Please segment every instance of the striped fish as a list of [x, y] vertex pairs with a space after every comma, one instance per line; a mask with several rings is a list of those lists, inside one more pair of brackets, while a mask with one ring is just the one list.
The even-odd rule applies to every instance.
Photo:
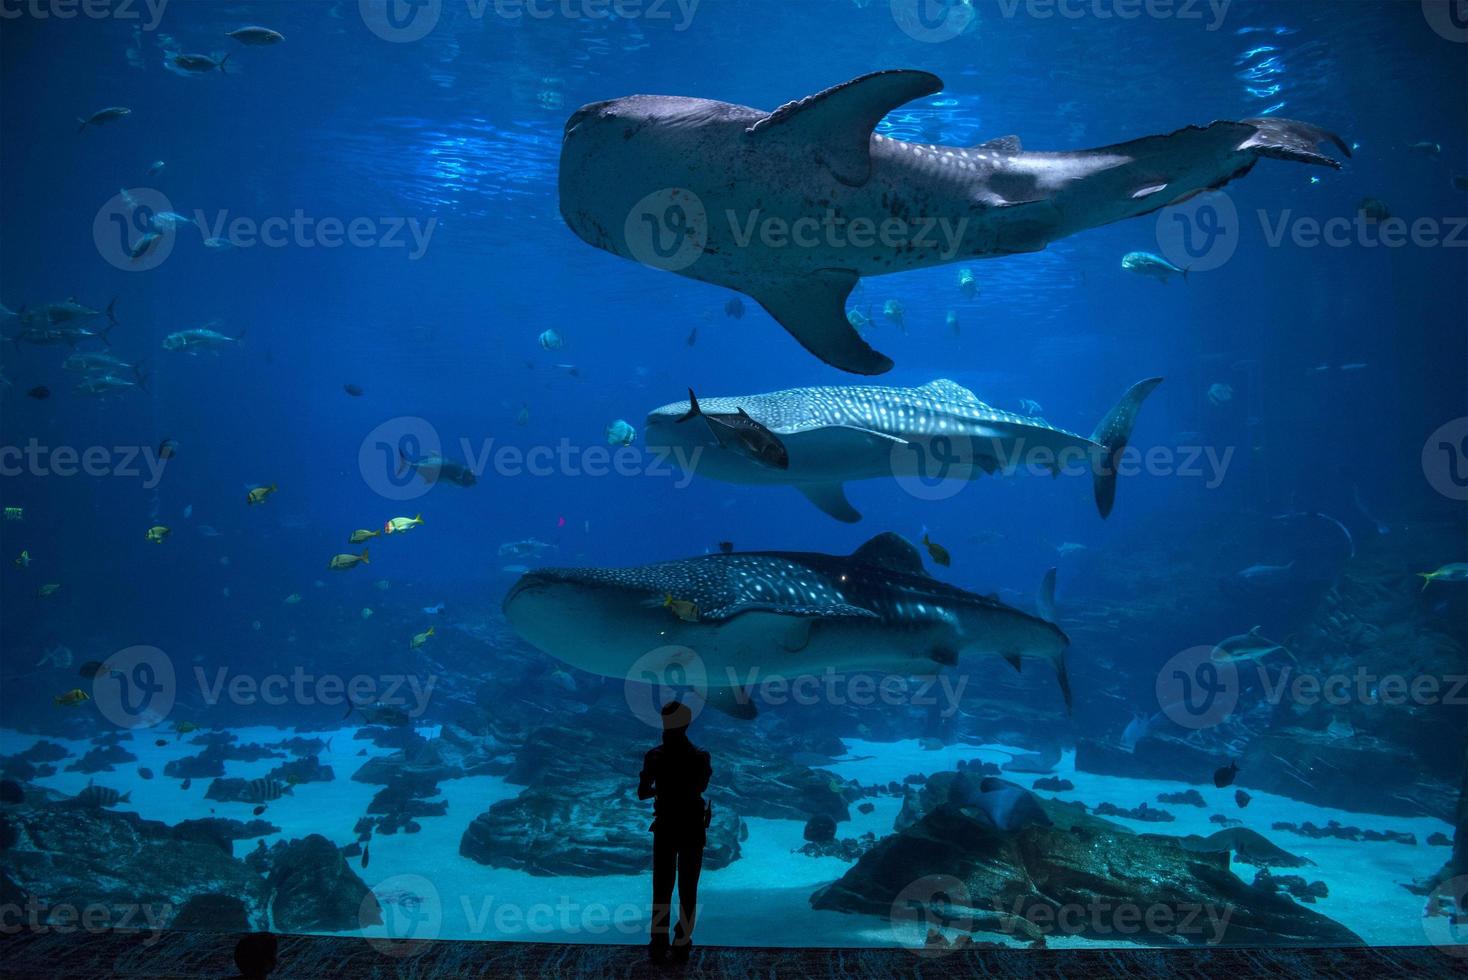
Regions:
[[274, 779], [262, 777], [249, 781], [246, 792], [246, 797], [249, 802], [258, 803], [264, 803], [277, 800], [290, 789]]
[[76, 796], [76, 800], [87, 807], [106, 808], [122, 803], [130, 803], [130, 792], [120, 794], [117, 790], [104, 786], [94, 785], [90, 780], [86, 787]]

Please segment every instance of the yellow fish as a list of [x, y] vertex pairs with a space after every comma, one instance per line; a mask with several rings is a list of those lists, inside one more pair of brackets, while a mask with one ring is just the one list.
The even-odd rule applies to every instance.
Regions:
[[384, 523], [384, 533], [390, 534], [395, 533], [401, 533], [423, 524], [421, 513], [412, 518], [396, 517]]
[[930, 540], [926, 532], [922, 539], [922, 543], [928, 551], [933, 561], [938, 564], [947, 567], [951, 565], [951, 557], [946, 548]]
[[699, 618], [699, 611], [697, 605], [691, 601], [674, 599], [670, 594], [665, 596], [663, 606], [669, 609], [680, 619], [686, 622], [697, 622]]
[[151, 542], [161, 544], [166, 537], [171, 534], [171, 529], [160, 525], [151, 527], [147, 530], [146, 535], [147, 539]]
[[249, 491], [247, 497], [247, 504], [252, 506], [262, 503], [270, 495], [277, 491], [278, 487], [273, 483], [268, 486], [257, 487]]
[[346, 570], [361, 564], [370, 564], [369, 555], [369, 550], [365, 548], [361, 555], [339, 554], [333, 557], [329, 563], [329, 568], [333, 570]]
[[43, 597], [49, 597], [53, 595], [61, 589], [61, 583], [48, 583], [41, 586], [38, 590], [38, 596]]
[[435, 628], [431, 626], [425, 631], [414, 635], [410, 642], [411, 649], [418, 649], [426, 643], [429, 637], [433, 636], [435, 632]]
[[1416, 573], [1424, 579], [1423, 590], [1434, 581], [1453, 582], [1468, 581], [1468, 563], [1459, 562], [1447, 564], [1430, 573]]
[[3, 513], [4, 519], [8, 521], [22, 521], [24, 518], [24, 509], [21, 507], [5, 507]]
[[73, 689], [52, 699], [57, 706], [75, 706], [90, 700], [89, 695], [84, 691], [80, 689]]
[[349, 538], [349, 543], [354, 544], [362, 543], [372, 538], [380, 536], [381, 532], [364, 529], [357, 529], [352, 532]]
[[20, 554], [14, 561], [15, 566], [19, 568], [25, 568], [29, 567], [31, 560], [28, 550], [23, 550]]

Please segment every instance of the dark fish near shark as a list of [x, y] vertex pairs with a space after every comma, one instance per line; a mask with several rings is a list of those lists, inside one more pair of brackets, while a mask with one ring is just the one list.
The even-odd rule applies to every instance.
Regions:
[[410, 459], [400, 451], [400, 465], [404, 468], [410, 468], [427, 483], [433, 484], [441, 480], [463, 487], [473, 486], [477, 481], [475, 473], [466, 465], [436, 453], [423, 456], [417, 459]]
[[1085, 462], [1092, 475], [1096, 506], [1103, 519], [1111, 512], [1116, 494], [1117, 458], [1128, 442], [1141, 404], [1163, 379], [1154, 377], [1131, 386], [1088, 438], [1050, 425], [1046, 421], [999, 410], [980, 401], [971, 390], [945, 378], [914, 388], [855, 386], [802, 388], [755, 395], [704, 399], [703, 412], [726, 414], [739, 409], [778, 439], [789, 456], [786, 467], [759, 465], [745, 453], [727, 451], [724, 443], [706, 438], [694, 427], [677, 424], [689, 415], [690, 402], [675, 402], [652, 411], [646, 421], [645, 442], [650, 450], [680, 450], [677, 458], [695, 460], [694, 473], [733, 483], [791, 485], [829, 515], [847, 523], [862, 519], [845, 495], [845, 481], [878, 478], [930, 478], [937, 463], [943, 463], [942, 476], [952, 479], [972, 479], [1033, 464], [1057, 473], [1069, 464]]
[[[746, 689], [751, 677], [806, 675], [826, 669], [928, 676], [956, 663], [961, 655], [998, 655], [1018, 669], [1027, 658], [1049, 662], [1056, 670], [1067, 709], [1072, 701], [1063, 659], [1069, 640], [1057, 626], [998, 601], [936, 580], [927, 574], [915, 546], [894, 533], [883, 533], [846, 556], [785, 552], [743, 552], [716, 554], [625, 569], [591, 568], [541, 569], [524, 574], [506, 596], [503, 607], [511, 627], [529, 643], [564, 662], [600, 676], [629, 679], [632, 669], [662, 671], [699, 660], [706, 675], [709, 703], [739, 717], [753, 717], [755, 710]], [[680, 617], [664, 607], [668, 597], [693, 605], [697, 615]], [[654, 653], [667, 661], [650, 664], [646, 657]]]
[[679, 425], [700, 419], [719, 448], [732, 452], [762, 467], [783, 470], [789, 467], [789, 459], [785, 446], [767, 427], [751, 417], [742, 407], [736, 407], [735, 411], [710, 413], [703, 411], [692, 389], [689, 389], [688, 408], [676, 421]]
[[[845, 303], [860, 278], [979, 258], [1033, 252], [1077, 232], [1155, 211], [1245, 175], [1263, 156], [1340, 168], [1315, 146], [1329, 140], [1349, 156], [1349, 148], [1338, 136], [1306, 123], [1271, 117], [1212, 123], [1095, 149], [1066, 152], [1027, 152], [1013, 135], [964, 148], [912, 143], [873, 134], [886, 114], [944, 88], [939, 77], [919, 70], [887, 70], [862, 76], [771, 111], [678, 96], [640, 95], [587, 104], [571, 115], [565, 126], [559, 173], [560, 211], [570, 229], [596, 247], [695, 279], [728, 287], [755, 299], [808, 350], [836, 368], [867, 375], [885, 373], [893, 362], [869, 346], [846, 319]], [[856, 222], [876, 229], [896, 219], [910, 229], [900, 242], [857, 237]], [[828, 229], [800, 239], [759, 234], [777, 221], [784, 229]]]

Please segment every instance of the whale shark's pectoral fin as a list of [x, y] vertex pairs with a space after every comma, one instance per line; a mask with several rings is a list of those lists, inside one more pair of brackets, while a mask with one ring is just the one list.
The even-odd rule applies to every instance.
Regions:
[[941, 91], [944, 83], [931, 73], [912, 70], [885, 70], [861, 76], [823, 91], [783, 105], [747, 128], [749, 137], [763, 144], [778, 142], [786, 144], [794, 155], [808, 155], [829, 169], [837, 180], [852, 187], [865, 184], [871, 173], [870, 139], [876, 126], [885, 115], [909, 101]]
[[833, 518], [846, 523], [854, 523], [860, 521], [862, 516], [850, 503], [846, 497], [842, 483], [799, 483], [794, 486], [819, 508]]
[[861, 338], [846, 316], [844, 303], [860, 277], [854, 271], [842, 269], [823, 269], [811, 275], [797, 278], [760, 281], [743, 287], [744, 291], [757, 301], [794, 337], [809, 351], [832, 366], [857, 374], [872, 375], [884, 373], [894, 365], [891, 359], [876, 351]]

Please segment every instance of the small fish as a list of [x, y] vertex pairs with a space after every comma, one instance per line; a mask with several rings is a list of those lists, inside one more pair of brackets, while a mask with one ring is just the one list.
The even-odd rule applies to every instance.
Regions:
[[1444, 565], [1430, 573], [1416, 573], [1424, 579], [1423, 588], [1424, 592], [1433, 581], [1452, 582], [1459, 582], [1468, 581], [1468, 563], [1459, 562]]
[[1174, 275], [1179, 275], [1186, 281], [1189, 269], [1179, 267], [1165, 259], [1152, 253], [1140, 251], [1126, 253], [1121, 262], [1121, 266], [1124, 270], [1155, 279], [1164, 284]]
[[742, 319], [745, 311], [745, 306], [740, 296], [734, 296], [727, 301], [724, 307], [724, 311], [728, 317], [735, 319]]
[[6, 506], [3, 511], [3, 518], [7, 521], [24, 521], [24, 511], [23, 507], [15, 506]]
[[342, 387], [346, 394], [353, 397], [362, 397], [364, 393], [363, 389], [359, 385], [348, 383]]
[[606, 440], [609, 445], [624, 447], [629, 446], [635, 441], [637, 433], [635, 428], [623, 419], [617, 419], [606, 427], [605, 434]]
[[198, 54], [185, 54], [181, 53], [173, 56], [171, 60], [172, 64], [185, 71], [197, 74], [203, 74], [218, 70], [222, 73], [227, 73], [225, 66], [230, 56], [226, 55], [218, 61], [206, 55]]
[[252, 815], [259, 816], [266, 811], [266, 806], [263, 804], [256, 806], [252, 811]]
[[247, 26], [227, 33], [226, 36], [230, 37], [243, 44], [253, 46], [267, 46], [277, 44], [284, 40], [284, 36], [278, 32], [261, 26]]
[[157, 525], [149, 528], [146, 533], [147, 540], [156, 544], [160, 544], [172, 533], [170, 528], [161, 525]]
[[333, 570], [345, 570], [350, 569], [360, 564], [370, 564], [368, 549], [365, 548], [361, 555], [339, 554], [330, 559], [328, 567]]
[[79, 705], [91, 700], [90, 696], [84, 691], [78, 688], [66, 692], [53, 698], [54, 705], [70, 707]]
[[516, 417], [515, 424], [520, 427], [524, 427], [528, 426], [530, 419], [530, 415], [528, 405], [523, 404]]
[[188, 504], [183, 508], [182, 515], [186, 520], [191, 519], [193, 512], [193, 504]]
[[698, 331], [696, 326], [694, 326], [686, 339], [686, 346], [691, 347], [696, 345]]
[[1232, 760], [1227, 766], [1218, 768], [1213, 775], [1213, 781], [1216, 787], [1223, 788], [1233, 783], [1240, 767]]
[[663, 601], [663, 606], [671, 611], [680, 619], [686, 622], [699, 622], [699, 611], [697, 605], [693, 601], [676, 599], [669, 593]]
[[363, 607], [359, 614], [361, 619], [366, 620], [370, 618], [374, 615], [374, 610], [369, 607]]
[[88, 126], [99, 126], [117, 121], [131, 115], [132, 109], [124, 107], [110, 107], [99, 110], [85, 119], [78, 117], [79, 127], [76, 133], [81, 134]]
[[156, 739], [154, 743], [155, 747], [166, 747], [168, 743], [166, 739], [158, 738], [160, 739]]
[[539, 334], [537, 339], [540, 346], [547, 351], [551, 351], [561, 349], [564, 343], [563, 339], [559, 333], [553, 329], [548, 329]]
[[410, 648], [415, 650], [421, 648], [427, 641], [431, 637], [435, 634], [435, 627], [430, 626], [427, 630], [416, 634], [410, 639]]
[[947, 549], [941, 545], [931, 541], [926, 533], [923, 534], [922, 543], [928, 551], [933, 561], [940, 565], [948, 568], [951, 564], [951, 556]]
[[1019, 405], [1022, 413], [1031, 417], [1037, 418], [1043, 415], [1044, 410], [1042, 405], [1035, 400], [1026, 398], [1019, 401]]
[[442, 613], [446, 607], [444, 603], [441, 602], [432, 606], [423, 607], [422, 610], [425, 614], [432, 615], [437, 615]]
[[870, 311], [865, 313], [858, 309], [852, 308], [846, 312], [847, 319], [852, 328], [860, 332], [865, 332], [870, 329], [871, 325]]
[[1391, 217], [1391, 213], [1386, 204], [1377, 198], [1365, 197], [1358, 203], [1357, 210], [1364, 220], [1375, 223], [1387, 220]]
[[116, 789], [95, 785], [89, 780], [87, 785], [74, 799], [86, 806], [96, 808], [108, 808], [118, 804], [130, 802], [130, 792], [120, 794]]
[[15, 566], [19, 568], [28, 568], [31, 563], [31, 557], [28, 550], [23, 550], [14, 561]]
[[94, 678], [107, 669], [105, 662], [95, 661], [87, 661], [80, 666], [78, 672], [79, 676], [89, 680]]
[[366, 529], [355, 529], [349, 537], [349, 544], [358, 544], [379, 536], [382, 532]]
[[265, 486], [259, 486], [250, 490], [247, 495], [247, 505], [253, 506], [262, 503], [272, 494], [278, 491], [278, 487], [275, 483]]
[[360, 863], [362, 868], [367, 868], [370, 860], [370, 844], [364, 844]]
[[1236, 804], [1241, 808], [1247, 807], [1252, 798], [1244, 789], [1237, 789], [1235, 795]]
[[141, 779], [150, 780], [154, 778], [154, 774], [151, 769], [144, 767], [140, 767], [138, 770], [138, 774]]
[[271, 778], [262, 777], [251, 780], [246, 787], [246, 797], [249, 802], [258, 803], [270, 802], [280, 799], [283, 793], [291, 792], [288, 787], [283, 787], [281, 783]]
[[218, 351], [229, 347], [242, 345], [245, 334], [243, 330], [233, 338], [214, 329], [220, 324], [216, 321], [207, 326], [177, 331], [166, 336], [161, 344], [165, 350], [197, 355], [201, 351]]
[[150, 231], [140, 236], [132, 245], [128, 251], [129, 258], [135, 263], [145, 257], [157, 244], [164, 237], [159, 231]]
[[157, 452], [159, 459], [171, 459], [176, 454], [178, 447], [178, 442], [170, 438], [165, 438], [160, 443]]
[[38, 400], [44, 400], [50, 397], [51, 392], [48, 387], [41, 385], [33, 388], [27, 391], [26, 395], [31, 398]]
[[789, 456], [785, 446], [771, 430], [747, 414], [741, 406], [735, 413], [703, 413], [694, 392], [690, 387], [689, 392], [690, 409], [677, 420], [678, 425], [701, 418], [720, 447], [730, 449], [763, 466], [774, 469], [786, 470], [789, 466]]
[[218, 237], [208, 237], [203, 240], [203, 245], [211, 250], [222, 251], [231, 249], [235, 247], [234, 242], [228, 238]]
[[1207, 397], [1210, 403], [1216, 407], [1220, 407], [1232, 401], [1234, 394], [1234, 390], [1230, 385], [1223, 383], [1213, 383], [1207, 391]]
[[160, 175], [166, 168], [166, 163], [162, 160], [156, 160], [151, 164], [147, 170], [147, 176], [151, 178]]
[[958, 316], [956, 311], [950, 310], [946, 312], [946, 324], [953, 336], [961, 336], [961, 328]]
[[423, 524], [422, 514], [420, 513], [413, 518], [401, 517], [395, 517], [384, 523], [384, 533], [388, 534], [399, 533], [404, 533]]
[[894, 299], [885, 301], [883, 308], [883, 315], [898, 327], [906, 335], [905, 318], [905, 309], [899, 301]]
[[186, 777], [182, 780], [180, 788], [185, 791], [191, 787], [192, 783], [191, 777]]
[[723, 554], [732, 554], [735, 547], [733, 541], [720, 541], [718, 544], [719, 551]]
[[958, 282], [959, 290], [966, 299], [974, 299], [979, 291], [976, 277], [971, 268], [960, 268], [958, 276]]
[[1431, 141], [1420, 141], [1408, 145], [1407, 150], [1414, 154], [1427, 157], [1437, 157], [1441, 152], [1441, 144]]
[[41, 585], [36, 594], [42, 598], [47, 598], [56, 594], [62, 587], [60, 583], [48, 583]]

